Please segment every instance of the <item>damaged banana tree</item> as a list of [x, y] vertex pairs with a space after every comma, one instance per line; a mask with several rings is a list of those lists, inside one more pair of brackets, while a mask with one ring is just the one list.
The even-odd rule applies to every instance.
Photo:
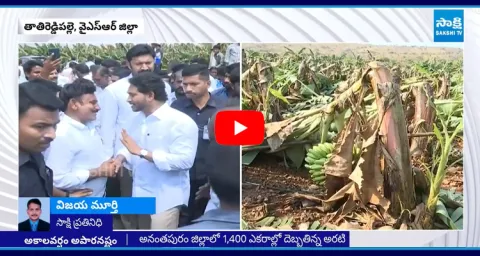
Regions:
[[[379, 217], [388, 210], [393, 217], [399, 217], [403, 210], [413, 210], [415, 206], [415, 195], [413, 175], [410, 159], [409, 144], [399, 85], [394, 82], [388, 69], [379, 62], [371, 62], [360, 78], [328, 105], [318, 109], [312, 109], [306, 114], [282, 121], [266, 125], [267, 141], [272, 149], [278, 148], [291, 136], [300, 136], [304, 131], [298, 124], [309, 119], [320, 119], [323, 126], [327, 125], [335, 118], [335, 114], [349, 108], [353, 111], [345, 127], [340, 132], [333, 152], [325, 164], [327, 198], [324, 202], [324, 211], [330, 211], [340, 207], [339, 213], [344, 216], [355, 209], [358, 204], [365, 206], [371, 204], [379, 206]], [[367, 121], [361, 111], [364, 95], [373, 90], [376, 100], [378, 117]], [[361, 148], [360, 158], [354, 162], [353, 155], [356, 147]], [[343, 216], [333, 216], [338, 221]]]

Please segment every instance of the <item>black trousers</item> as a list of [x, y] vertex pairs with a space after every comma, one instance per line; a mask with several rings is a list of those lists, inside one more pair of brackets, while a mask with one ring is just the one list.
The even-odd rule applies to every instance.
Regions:
[[190, 180], [190, 195], [188, 209], [189, 220], [190, 222], [198, 218], [204, 214], [206, 207], [208, 203], [209, 199], [205, 198], [202, 198], [198, 200], [195, 200], [196, 194], [200, 187], [208, 183], [208, 179], [206, 178], [204, 179], [200, 179]]
[[[125, 168], [121, 168], [121, 169], [117, 176], [113, 178], [109, 178], [107, 181], [106, 190], [106, 197], [132, 197], [133, 185], [133, 180], [131, 171]], [[113, 229], [138, 229], [147, 230], [151, 229], [151, 219], [150, 215], [141, 214], [143, 215], [135, 214], [128, 215], [124, 214], [115, 214], [113, 218]]]

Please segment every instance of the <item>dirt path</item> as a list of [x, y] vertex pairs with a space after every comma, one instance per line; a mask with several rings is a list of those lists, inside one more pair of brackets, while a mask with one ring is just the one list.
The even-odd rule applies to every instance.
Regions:
[[[324, 227], [328, 222], [329, 215], [321, 212], [315, 208], [309, 209], [300, 201], [295, 199], [294, 194], [298, 193], [322, 198], [324, 194], [322, 190], [312, 182], [305, 169], [301, 170], [288, 169], [281, 163], [271, 158], [263, 157], [250, 166], [244, 166], [242, 172], [242, 218], [250, 224], [252, 224], [266, 217], [271, 216], [278, 218], [292, 218], [293, 229], [297, 228], [300, 223], [312, 223], [318, 220]], [[446, 179], [443, 181], [442, 189], [448, 189], [454, 188], [457, 192], [463, 192], [463, 168], [459, 167], [449, 168]]]

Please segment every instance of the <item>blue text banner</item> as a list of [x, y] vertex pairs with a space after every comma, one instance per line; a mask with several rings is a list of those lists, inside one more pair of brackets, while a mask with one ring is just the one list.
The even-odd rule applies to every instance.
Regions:
[[126, 231], [87, 233], [79, 232], [74, 232], [65, 230], [61, 232], [0, 232], [0, 247], [120, 247], [140, 247], [185, 248], [221, 248], [244, 247], [309, 248], [333, 247], [337, 248], [342, 247], [349, 247], [350, 243], [349, 231], [252, 231], [173, 231], [158, 232], [152, 231]]
[[127, 198], [128, 197], [120, 198], [90, 198], [51, 198], [51, 214], [155, 214], [155, 198], [143, 198], [139, 197]]

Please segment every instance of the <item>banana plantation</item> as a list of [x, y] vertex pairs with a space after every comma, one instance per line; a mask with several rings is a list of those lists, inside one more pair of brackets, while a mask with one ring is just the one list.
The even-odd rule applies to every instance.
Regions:
[[[120, 61], [124, 61], [126, 53], [134, 44], [124, 44], [120, 43], [109, 45], [95, 45], [82, 43], [74, 44], [65, 44], [51, 43], [47, 44], [35, 44], [33, 45], [19, 44], [19, 57], [26, 56], [48, 56], [48, 49], [59, 48], [61, 53], [61, 58], [66, 62], [75, 59], [80, 62], [86, 62], [88, 57], [91, 57], [101, 59], [112, 59]], [[164, 55], [162, 61], [163, 68], [167, 68], [169, 63], [172, 61], [187, 63], [193, 58], [197, 57], [209, 60], [212, 44], [163, 44]], [[226, 49], [226, 44], [221, 44], [223, 51]]]
[[394, 56], [380, 59], [371, 54], [365, 57], [351, 53], [339, 55], [326, 55], [307, 48], [297, 51], [286, 48], [281, 54], [251, 49], [245, 50], [243, 61], [242, 90], [242, 108], [262, 111], [265, 118], [265, 139], [262, 145], [243, 147], [242, 229], [283, 229], [317, 230], [332, 229], [355, 230], [463, 229], [463, 61], [461, 55], [454, 59], [399, 59]]

